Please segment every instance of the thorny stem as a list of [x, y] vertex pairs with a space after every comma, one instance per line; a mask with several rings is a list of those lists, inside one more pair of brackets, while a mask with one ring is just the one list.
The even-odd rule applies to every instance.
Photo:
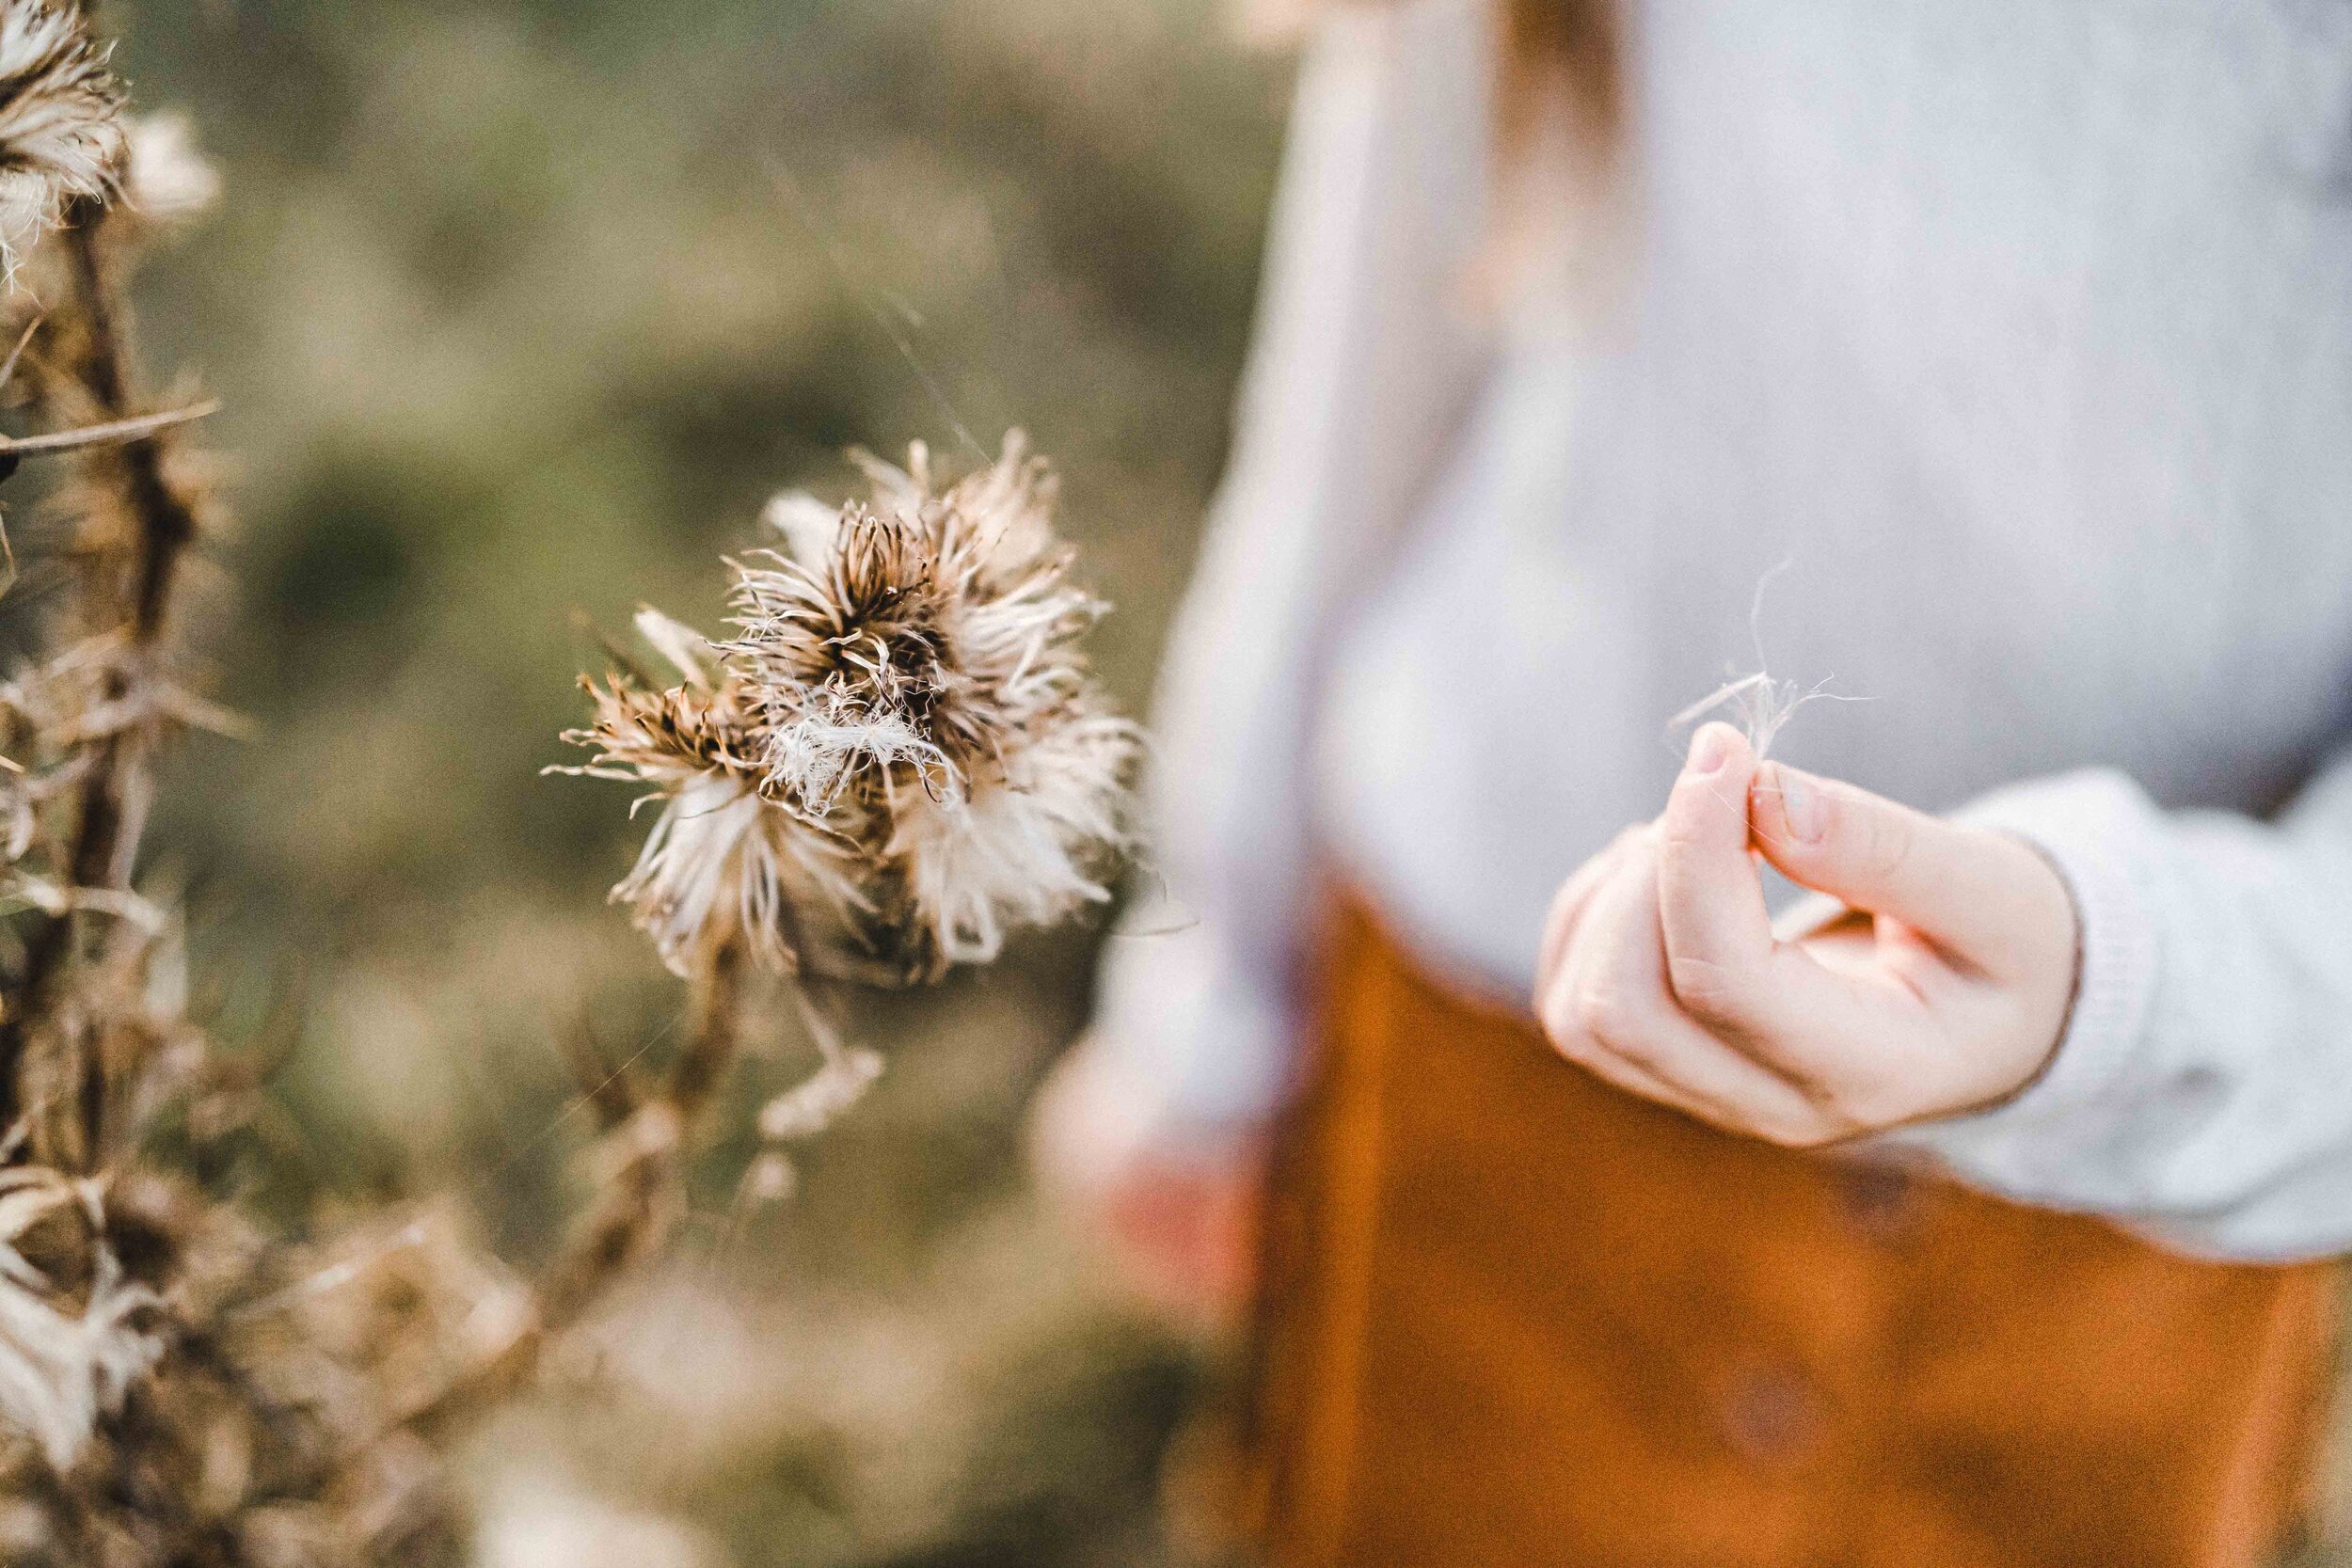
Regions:
[[605, 1092], [627, 1081], [614, 1076], [587, 1085], [604, 1124], [606, 1150], [613, 1159], [596, 1198], [564, 1247], [537, 1275], [528, 1324], [519, 1334], [398, 1419], [393, 1427], [431, 1435], [461, 1424], [529, 1380], [548, 1345], [581, 1320], [638, 1262], [662, 1249], [683, 1216], [684, 1162], [694, 1146], [693, 1130], [726, 1078], [739, 1050], [747, 963], [739, 943], [728, 942], [707, 954], [694, 981], [691, 1033], [656, 1092], [634, 1104], [610, 1101]]
[[570, 1327], [621, 1274], [662, 1243], [683, 1211], [675, 1191], [696, 1124], [731, 1068], [739, 1045], [745, 960], [738, 944], [728, 942], [708, 954], [694, 983], [692, 1029], [658, 1094], [607, 1132], [618, 1160], [608, 1186], [566, 1246], [542, 1274], [537, 1286], [536, 1325], [544, 1336]]
[[693, 985], [693, 1027], [688, 1043], [671, 1068], [666, 1097], [688, 1130], [723, 1081], [739, 1047], [739, 1018], [745, 985], [745, 958], [739, 942], [728, 942], [711, 951]]
[[[136, 644], [152, 645], [163, 630], [169, 595], [187, 546], [196, 538], [197, 520], [185, 499], [171, 487], [163, 471], [163, 447], [152, 437], [127, 442], [116, 454], [127, 500], [138, 524], [131, 627]], [[133, 414], [128, 340], [97, 239], [103, 210], [89, 204], [66, 234], [78, 294], [86, 315], [89, 344], [81, 375], [104, 419], [119, 420]]]
[[[197, 531], [195, 514], [165, 476], [161, 442], [149, 436], [89, 459], [117, 487], [135, 528], [127, 562], [128, 601], [120, 610], [128, 647], [108, 686], [110, 701], [127, 696], [131, 672], [148, 660], [162, 635], [180, 565]], [[128, 887], [143, 822], [151, 752], [144, 736], [132, 728], [105, 736], [81, 789], [69, 862], [72, 887]], [[101, 250], [102, 203], [77, 201], [62, 235], [85, 339], [69, 373], [105, 420], [122, 419], [133, 411], [131, 354], [119, 303]], [[25, 1105], [23, 1078], [27, 1043], [56, 1008], [61, 979], [78, 947], [78, 918], [71, 911], [43, 918], [27, 942], [24, 967], [6, 1017], [0, 1019], [0, 1126], [13, 1124]], [[105, 1097], [103, 1064], [92, 1048], [81, 1063], [77, 1131], [84, 1159], [93, 1158], [102, 1134]], [[102, 562], [87, 592], [95, 609], [103, 607], [115, 583]]]

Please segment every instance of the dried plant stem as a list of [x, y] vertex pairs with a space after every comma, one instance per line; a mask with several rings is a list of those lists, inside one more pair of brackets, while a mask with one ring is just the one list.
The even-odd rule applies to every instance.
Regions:
[[401, 1418], [393, 1428], [436, 1437], [507, 1399], [535, 1373], [545, 1350], [579, 1323], [642, 1262], [663, 1252], [685, 1215], [685, 1165], [695, 1147], [693, 1132], [728, 1075], [739, 1049], [747, 962], [739, 945], [726, 942], [707, 954], [695, 975], [690, 1037], [652, 1093], [591, 1063], [582, 1063], [583, 1093], [598, 1112], [604, 1133], [599, 1151], [605, 1161], [596, 1196], [561, 1250], [543, 1268], [533, 1285], [532, 1310], [518, 1334]]
[[[192, 508], [165, 476], [160, 440], [151, 436], [88, 455], [95, 474], [115, 488], [135, 527], [121, 560], [92, 562], [85, 589], [91, 621], [118, 620], [127, 647], [108, 681], [108, 701], [122, 701], [151, 660], [166, 626], [171, 594], [198, 525]], [[149, 792], [151, 745], [142, 727], [131, 725], [104, 736], [80, 789], [69, 863], [75, 888], [127, 889], [131, 882]], [[104, 206], [86, 199], [75, 203], [60, 240], [65, 247], [80, 332], [71, 362], [61, 372], [104, 420], [133, 417], [133, 372], [126, 325], [100, 243]], [[22, 1074], [29, 1039], [56, 1013], [61, 978], [78, 946], [83, 917], [70, 911], [44, 918], [29, 937], [14, 1006], [0, 1022], [0, 1125], [12, 1125], [26, 1108]], [[69, 1120], [80, 1148], [52, 1151], [86, 1168], [101, 1143], [105, 1098], [103, 1067], [93, 1053], [79, 1065], [78, 1114]]]
[[[111, 460], [137, 526], [133, 562], [132, 636], [139, 645], [151, 645], [162, 634], [171, 589], [187, 547], [197, 536], [197, 520], [185, 499], [166, 480], [161, 444], [152, 437], [135, 440], [115, 450]], [[130, 346], [118, 298], [107, 273], [98, 230], [105, 216], [95, 204], [84, 204], [65, 236], [87, 338], [75, 378], [87, 389], [101, 417], [108, 420], [129, 419], [135, 415]]]
[[740, 1044], [740, 1015], [743, 1003], [747, 965], [739, 943], [730, 942], [717, 946], [707, 957], [695, 979], [692, 1001], [693, 1023], [691, 1037], [671, 1069], [664, 1099], [673, 1106], [688, 1132], [708, 1103], [732, 1065]]
[[542, 1273], [536, 1289], [538, 1327], [543, 1334], [559, 1333], [576, 1323], [629, 1267], [661, 1247], [683, 1216], [683, 1158], [692, 1148], [694, 1129], [731, 1068], [739, 1048], [745, 962], [739, 947], [730, 942], [709, 953], [695, 979], [692, 1029], [658, 1091], [607, 1127], [606, 1143], [612, 1164], [600, 1196], [566, 1245]]
[[[1054, 925], [1109, 896], [1108, 871], [1130, 839], [1125, 799], [1140, 736], [1110, 705], [1081, 644], [1105, 608], [1080, 588], [1054, 527], [1055, 480], [1014, 434], [996, 461], [944, 484], [919, 443], [904, 469], [865, 459], [873, 499], [836, 507], [788, 495], [770, 508], [775, 547], [733, 564], [737, 638], [717, 642], [647, 610], [638, 629], [681, 677], [666, 689], [623, 661], [595, 694], [589, 774], [649, 784], [664, 809], [619, 895], [691, 991], [684, 1039], [660, 1069], [606, 1062], [582, 1034], [577, 1067], [594, 1122], [582, 1204], [544, 1266], [523, 1276], [481, 1246], [454, 1194], [395, 1220], [373, 1198], [354, 1217], [323, 1180], [306, 1217], [235, 1194], [276, 1118], [252, 1054], [223, 1052], [189, 1011], [185, 948], [168, 895], [133, 892], [159, 755], [181, 725], [231, 726], [176, 680], [188, 552], [210, 501], [167, 433], [211, 405], [146, 413], [123, 291], [165, 209], [134, 200], [143, 172], [160, 191], [217, 186], [171, 128], [119, 120], [124, 95], [72, 0], [0, 0], [0, 37], [40, 45], [0, 133], [0, 167], [40, 199], [0, 215], [0, 272], [39, 285], [0, 300], [11, 330], [0, 385], [30, 384], [41, 433], [0, 441], [0, 481], [27, 457], [77, 452], [63, 594], [44, 607], [32, 654], [0, 686], [0, 909], [21, 940], [0, 985], [0, 1482], [11, 1564], [165, 1568], [455, 1562], [467, 1527], [451, 1480], [456, 1440], [531, 1391], [565, 1345], [680, 1241], [691, 1183], [737, 1071], [760, 969], [795, 990], [821, 1062], [813, 1075], [763, 1106], [741, 1196], [779, 1197], [794, 1180], [786, 1148], [834, 1122], [881, 1072], [881, 1055], [846, 1045], [824, 1017], [836, 987], [914, 984], [996, 958], [1010, 932]], [[13, 578], [0, 533], [0, 592]]]

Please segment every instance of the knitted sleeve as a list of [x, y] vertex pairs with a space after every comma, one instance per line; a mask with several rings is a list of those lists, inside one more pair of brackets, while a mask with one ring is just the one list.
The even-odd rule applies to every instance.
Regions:
[[1332, 623], [1385, 559], [1411, 495], [1485, 364], [1484, 332], [1459, 303], [1470, 256], [1484, 235], [1487, 40], [1479, 0], [1407, 0], [1401, 5], [1335, 8], [1321, 24], [1297, 87], [1250, 361], [1244, 376], [1234, 451], [1172, 637], [1154, 705], [1153, 846], [1166, 888], [1110, 945], [1093, 1037], [1095, 1068], [1156, 1137], [1216, 1139], [1263, 1120], [1287, 1082], [1311, 866], [1309, 749]]
[[1973, 1183], [2028, 1202], [2108, 1214], [2183, 1249], [2241, 1259], [2284, 1260], [2352, 1250], [2352, 752], [2344, 752], [2273, 823], [2220, 813], [2163, 813], [2127, 778], [2101, 770], [2066, 775], [2007, 788], [1963, 813], [1970, 820], [2016, 832], [2042, 848], [2070, 883], [2082, 920], [2082, 971], [2067, 1033], [2047, 1072], [2017, 1099], [1988, 1112], [1894, 1133], [1886, 1141], [1929, 1151]]

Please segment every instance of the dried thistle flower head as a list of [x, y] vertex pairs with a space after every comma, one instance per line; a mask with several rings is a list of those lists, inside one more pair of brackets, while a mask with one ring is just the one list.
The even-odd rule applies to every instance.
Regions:
[[770, 958], [827, 958], [863, 974], [906, 980], [995, 958], [1012, 929], [1051, 924], [1109, 895], [1103, 875], [1128, 840], [1127, 790], [1141, 741], [1091, 676], [1080, 643], [1105, 608], [1071, 580], [1071, 553], [1054, 535], [1055, 477], [1015, 432], [996, 462], [942, 488], [920, 444], [903, 468], [863, 457], [872, 497], [834, 509], [803, 495], [780, 496], [764, 515], [782, 544], [735, 566], [735, 639], [714, 644], [661, 617], [639, 625], [685, 676], [682, 685], [659, 693], [623, 676], [597, 689], [596, 724], [568, 737], [600, 752], [584, 772], [650, 784], [665, 807], [634, 873], [617, 888], [675, 969], [710, 942], [739, 937]]
[[989, 962], [1013, 927], [1050, 925], [1107, 895], [1100, 872], [1126, 837], [1125, 788], [1140, 746], [1136, 728], [1112, 713], [1083, 656], [1082, 640], [1106, 608], [1071, 580], [1072, 553], [1053, 533], [1056, 479], [1015, 433], [998, 460], [943, 490], [934, 483], [929, 451], [917, 444], [905, 469], [866, 458], [872, 501], [842, 508], [828, 536], [803, 503], [771, 508], [789, 547], [738, 570], [738, 638], [725, 646], [746, 670], [766, 727], [766, 793], [861, 847], [875, 872], [866, 892], [891, 944], [927, 963]]
[[803, 863], [821, 852], [803, 824], [767, 806], [758, 796], [753, 717], [734, 684], [713, 685], [691, 649], [709, 647], [698, 636], [649, 609], [637, 618], [642, 632], [678, 665], [684, 683], [661, 691], [617, 673], [602, 686], [583, 682], [596, 707], [593, 725], [566, 737], [598, 750], [594, 763], [574, 772], [648, 784], [663, 807], [631, 872], [614, 890], [614, 899], [630, 904], [668, 967], [685, 976], [707, 946], [739, 941], [772, 966], [787, 967], [795, 958], [785, 934], [786, 881], [808, 882]]
[[127, 140], [119, 117], [122, 86], [106, 67], [105, 53], [91, 41], [79, 7], [71, 0], [0, 0], [0, 272], [12, 281], [18, 266], [43, 234], [57, 226], [71, 198], [105, 197], [117, 181]]

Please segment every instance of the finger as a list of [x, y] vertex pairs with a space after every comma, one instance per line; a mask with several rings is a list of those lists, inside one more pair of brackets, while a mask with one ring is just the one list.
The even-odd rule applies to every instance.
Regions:
[[1591, 928], [1591, 916], [1623, 861], [1619, 847], [1613, 846], [1591, 861], [1571, 879], [1575, 888], [1565, 886], [1555, 902], [1553, 931], [1548, 935], [1548, 943], [1552, 949], [1536, 980], [1534, 1011], [1546, 1033], [1557, 1046], [1565, 1034], [1575, 1030], [1573, 1005], [1581, 974], [1589, 968], [1579, 946]]
[[1691, 761], [1677, 781], [1660, 825], [1659, 911], [1670, 990], [1685, 1011], [1724, 1042], [1800, 1084], [1814, 1085], [1849, 1047], [1855, 1004], [1851, 985], [1773, 934], [1751, 847], [1750, 800], [1758, 765], [1744, 738], [1727, 725], [1710, 724], [1694, 736]]
[[1662, 849], [1633, 855], [1624, 880], [1628, 898], [1624, 918], [1606, 927], [1611, 940], [1596, 946], [1602, 995], [1616, 1002], [1597, 1007], [1602, 1042], [1609, 1050], [1707, 1108], [1700, 1114], [1719, 1125], [1789, 1140], [1799, 1130], [1814, 1131], [1821, 1119], [1819, 1109], [1795, 1083], [1707, 1030], [1679, 1006], [1672, 988], [1661, 916]]
[[1591, 864], [1599, 871], [1583, 892], [1574, 922], [1576, 941], [1564, 946], [1539, 994], [1537, 1013], [1549, 1038], [1565, 1058], [1624, 1089], [1698, 1114], [1683, 1093], [1613, 1050], [1603, 1037], [1620, 1031], [1632, 1009], [1626, 994], [1607, 981], [1618, 942], [1606, 933], [1640, 912], [1639, 899], [1655, 883], [1632, 867], [1623, 838]]
[[1658, 852], [1646, 842], [1625, 856], [1623, 869], [1593, 899], [1579, 943], [1575, 972], [1549, 1012], [1555, 1041], [1569, 1059], [1621, 1087], [1674, 1106], [1719, 1127], [1788, 1143], [1815, 1143], [1840, 1132], [1797, 1086], [1710, 1034], [1678, 1007], [1670, 990], [1659, 907]]
[[1775, 948], [1758, 872], [1750, 857], [1749, 797], [1757, 764], [1744, 738], [1728, 725], [1710, 722], [1694, 735], [1690, 755], [1660, 821], [1659, 909], [1670, 978], [1679, 994], [1687, 982], [1708, 994], [1768, 967]]
[[1771, 763], [1761, 770], [1753, 789], [1752, 817], [1757, 845], [1771, 863], [1793, 880], [1868, 911], [1890, 916], [1966, 962], [1994, 972], [2004, 971], [2022, 936], [2049, 929], [2057, 901], [2068, 901], [2062, 883], [2036, 851], [2008, 835], [1949, 823], [1843, 783]]
[[1626, 908], [1631, 895], [1628, 884], [1639, 885], [1632, 861], [1638, 851], [1639, 834], [1625, 833], [1589, 865], [1594, 874], [1569, 921], [1570, 933], [1539, 990], [1537, 1013], [1547, 1032], [1558, 1046], [1570, 1036], [1591, 1033], [1584, 1026], [1584, 1015], [1591, 1010], [1586, 998], [1603, 967], [1602, 954], [1614, 944], [1606, 932], [1626, 918]]
[[[1813, 1148], [1854, 1134], [1860, 1128], [1836, 1120], [1792, 1092], [1787, 1104], [1767, 1108], [1721, 1099], [1650, 1070], [1634, 1058], [1607, 1049], [1580, 1046], [1576, 1052], [1562, 1052], [1572, 1063], [1623, 1091], [1668, 1107], [1720, 1130], [1758, 1138], [1785, 1148]], [[1729, 1056], [1735, 1054], [1718, 1043], [1716, 1049]]]
[[1602, 850], [1588, 860], [1563, 883], [1550, 907], [1535, 976], [1535, 995], [1542, 998], [1593, 895], [1617, 865], [1626, 848], [1647, 831], [1646, 824], [1624, 830]]
[[1562, 1053], [1570, 1063], [1617, 1088], [1634, 1096], [1668, 1107], [1708, 1124], [1734, 1132], [1750, 1132], [1756, 1131], [1737, 1124], [1723, 1107], [1706, 1101], [1679, 1086], [1654, 1074], [1630, 1058], [1611, 1051], [1588, 1037], [1560, 1047]]

